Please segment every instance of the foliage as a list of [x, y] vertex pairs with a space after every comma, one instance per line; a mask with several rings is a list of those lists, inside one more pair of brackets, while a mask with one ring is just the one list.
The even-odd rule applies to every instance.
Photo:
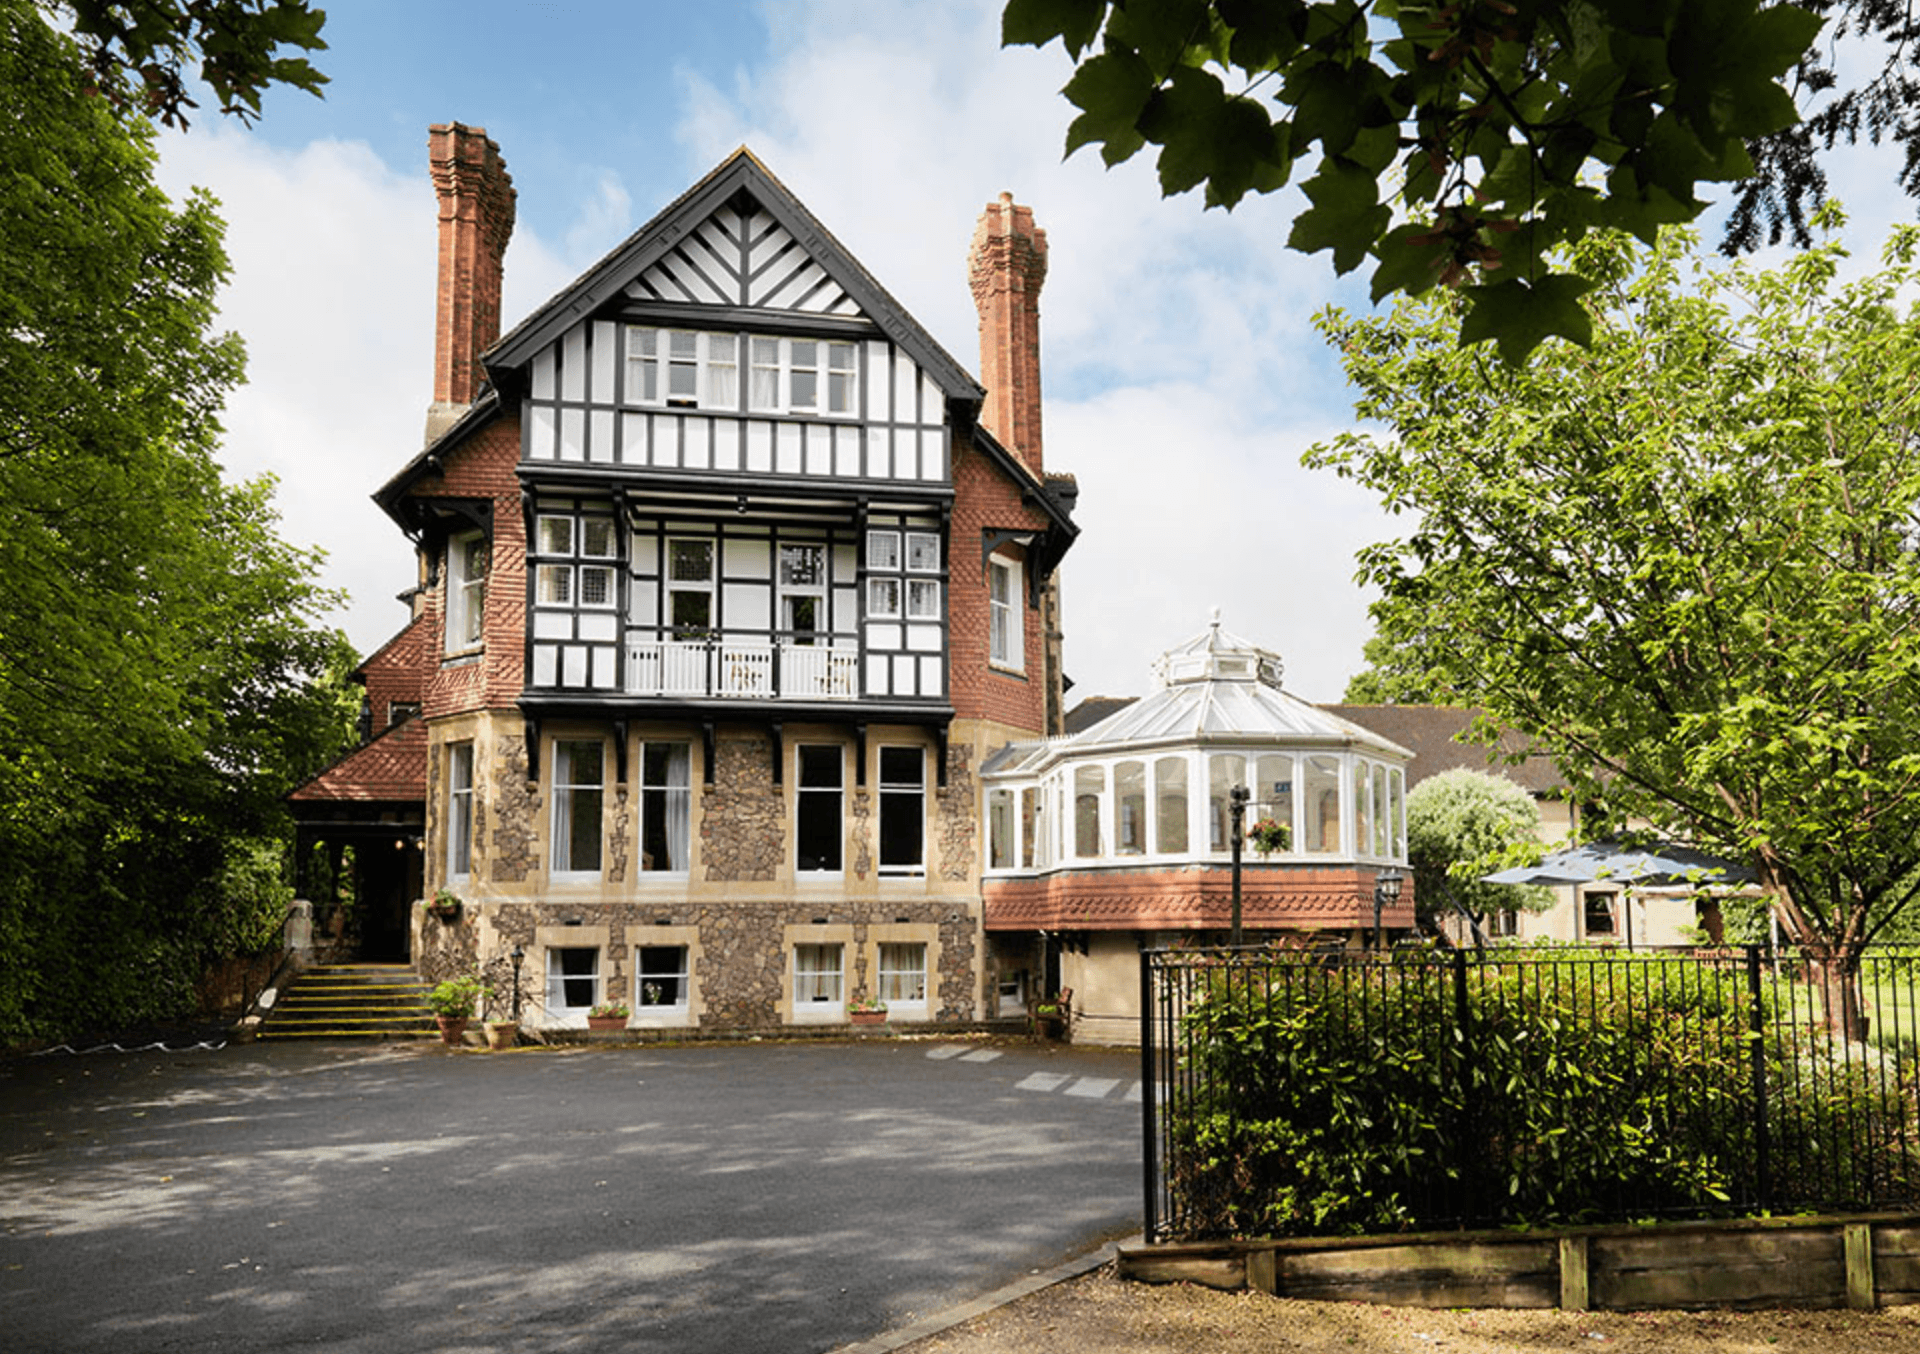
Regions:
[[628, 1019], [631, 1013], [630, 1009], [624, 1001], [616, 1000], [608, 1000], [595, 1005], [588, 1012], [590, 1018], [615, 1019]]
[[1288, 851], [1291, 845], [1291, 825], [1270, 817], [1258, 819], [1247, 830], [1247, 841], [1263, 856], [1275, 851]]
[[316, 619], [333, 598], [310, 581], [316, 558], [277, 539], [270, 481], [226, 485], [214, 458], [220, 403], [242, 372], [239, 340], [211, 332], [215, 290], [227, 271], [219, 222], [202, 194], [175, 208], [152, 182], [152, 127], [87, 94], [87, 74], [74, 41], [51, 30], [28, 0], [0, 0], [0, 164], [0, 441], [0, 778], [0, 1045], [176, 1015], [189, 1009], [193, 982], [209, 960], [268, 941], [278, 924], [277, 849], [286, 827], [281, 794], [330, 760], [351, 736], [350, 646]]
[[[1077, 66], [1063, 93], [1079, 111], [1066, 134], [1067, 151], [1098, 144], [1109, 167], [1155, 145], [1161, 191], [1168, 196], [1204, 186], [1207, 205], [1231, 208], [1248, 194], [1278, 191], [1300, 170], [1307, 207], [1295, 218], [1288, 246], [1306, 253], [1329, 251], [1340, 274], [1371, 264], [1373, 298], [1457, 286], [1465, 299], [1453, 329], [1463, 345], [1494, 339], [1508, 362], [1520, 362], [1550, 334], [1585, 343], [1591, 330], [1582, 298], [1599, 279], [1551, 253], [1596, 228], [1628, 230], [1650, 244], [1660, 226], [1692, 220], [1707, 206], [1701, 186], [1745, 180], [1728, 241], [1754, 245], [1762, 217], [1776, 240], [1784, 223], [1804, 238], [1803, 205], [1823, 195], [1814, 142], [1889, 134], [1909, 145], [1905, 186], [1920, 192], [1914, 90], [1905, 57], [1918, 25], [1893, 0], [1812, 0], [1798, 5], [1749, 0], [1524, 0], [1006, 0], [1002, 38], [1007, 45], [1062, 43]], [[1812, 99], [1834, 85], [1830, 54], [1813, 48], [1826, 14], [1839, 15], [1833, 32], [1887, 48], [1886, 69], [1799, 125], [1793, 89]]]
[[1437, 669], [1426, 651], [1439, 638], [1423, 634], [1389, 636], [1378, 632], [1366, 641], [1362, 652], [1368, 666], [1351, 677], [1342, 699], [1345, 703], [1359, 705], [1453, 705], [1473, 703], [1470, 694], [1459, 692]]
[[[1752, 1084], [1746, 975], [1737, 968], [1670, 959], [1596, 960], [1591, 953], [1557, 952], [1552, 962], [1458, 965], [1408, 955], [1361, 973], [1316, 961], [1212, 976], [1182, 1022], [1192, 1072], [1180, 1079], [1169, 1108], [1169, 1182], [1186, 1236], [1318, 1235], [1400, 1231], [1456, 1225], [1545, 1226], [1726, 1213], [1755, 1207], [1761, 1157]], [[1769, 996], [1763, 1004], [1769, 1166], [1774, 1202], [1805, 1206], [1909, 1198], [1920, 1184], [1910, 1150], [1887, 1130], [1912, 1115], [1915, 1067], [1882, 1076], [1837, 1054], [1831, 1041], [1806, 1042]]]
[[222, 111], [249, 123], [261, 112], [261, 96], [269, 85], [283, 83], [319, 96], [327, 78], [302, 57], [278, 55], [281, 47], [311, 52], [327, 48], [320, 35], [326, 16], [304, 0], [38, 0], [49, 11], [71, 22], [94, 86], [118, 108], [157, 118], [167, 126], [187, 127], [186, 109], [198, 107], [187, 86], [195, 74], [210, 87]]
[[1458, 767], [1424, 779], [1409, 792], [1407, 802], [1408, 851], [1414, 879], [1416, 903], [1422, 922], [1429, 925], [1459, 908], [1480, 924], [1491, 911], [1543, 911], [1555, 901], [1549, 888], [1484, 884], [1480, 877], [1510, 864], [1515, 846], [1539, 842], [1540, 809], [1525, 790], [1506, 778]]
[[848, 1001], [846, 1010], [850, 1013], [857, 1013], [886, 1012], [888, 1008], [885, 1002], [875, 997], [861, 996]]
[[482, 978], [476, 973], [467, 973], [441, 981], [428, 993], [427, 1002], [436, 1015], [448, 1019], [471, 1018], [486, 988]]
[[1920, 326], [1896, 311], [1897, 295], [1916, 281], [1914, 231], [1894, 235], [1880, 274], [1841, 284], [1839, 244], [1828, 242], [1771, 272], [1702, 266], [1682, 232], [1645, 251], [1618, 234], [1593, 235], [1580, 247], [1579, 266], [1596, 280], [1593, 346], [1544, 349], [1524, 371], [1491, 366], [1454, 346], [1448, 305], [1408, 302], [1382, 318], [1321, 317], [1359, 392], [1358, 413], [1383, 431], [1346, 434], [1307, 457], [1379, 492], [1391, 512], [1416, 519], [1405, 536], [1362, 552], [1361, 576], [1382, 591], [1373, 615], [1386, 634], [1428, 627], [1450, 635], [1431, 657], [1486, 710], [1480, 732], [1516, 728], [1559, 765], [1595, 832], [1633, 821], [1729, 858], [1754, 861], [1793, 938], [1854, 954], [1913, 896], [1920, 851], [1920, 557], [1914, 549], [1920, 486], [1912, 429], [1920, 408]]

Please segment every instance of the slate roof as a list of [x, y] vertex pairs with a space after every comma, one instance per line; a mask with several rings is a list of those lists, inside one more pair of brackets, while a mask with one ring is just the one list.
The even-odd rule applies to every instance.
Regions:
[[1495, 750], [1476, 742], [1456, 741], [1480, 713], [1477, 709], [1431, 705], [1370, 705], [1332, 704], [1321, 708], [1374, 731], [1413, 752], [1414, 758], [1408, 770], [1408, 789], [1430, 776], [1449, 770], [1464, 768], [1507, 778], [1538, 797], [1563, 789], [1565, 782], [1549, 757], [1532, 752], [1517, 762], [1507, 763], [1504, 755], [1528, 753], [1528, 740], [1517, 731], [1505, 730]]
[[292, 792], [287, 799], [294, 804], [334, 802], [425, 802], [428, 733], [424, 720], [413, 718], [391, 727]]

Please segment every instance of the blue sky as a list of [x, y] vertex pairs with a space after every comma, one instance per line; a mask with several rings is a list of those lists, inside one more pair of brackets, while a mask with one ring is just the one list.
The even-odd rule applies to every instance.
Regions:
[[[326, 99], [276, 90], [254, 130], [204, 111], [188, 134], [163, 136], [161, 182], [175, 194], [201, 184], [222, 201], [235, 273], [222, 301], [223, 320], [248, 340], [250, 383], [229, 402], [224, 460], [233, 475], [277, 474], [286, 538], [327, 552], [326, 580], [353, 597], [337, 618], [364, 654], [405, 623], [395, 596], [413, 581], [412, 548], [367, 497], [419, 448], [430, 391], [435, 205], [426, 167], [426, 127], [449, 119], [485, 127], [499, 144], [518, 191], [516, 232], [506, 260], [505, 326], [510, 327], [743, 143], [751, 148], [966, 368], [978, 372], [976, 322], [964, 275], [966, 247], [979, 211], [1004, 189], [1032, 208], [1050, 238], [1050, 270], [1041, 301], [1046, 465], [1078, 475], [1082, 537], [1064, 565], [1066, 662], [1076, 695], [1144, 693], [1153, 657], [1204, 627], [1215, 605], [1229, 628], [1284, 655], [1289, 689], [1311, 700], [1338, 700], [1371, 631], [1352, 556], [1393, 527], [1364, 492], [1298, 463], [1303, 449], [1350, 426], [1350, 391], [1310, 322], [1322, 305], [1365, 306], [1364, 284], [1283, 247], [1299, 198], [1292, 192], [1209, 213], [1194, 195], [1162, 201], [1147, 157], [1108, 172], [1090, 151], [1062, 161], [1069, 62], [1060, 48], [1001, 50], [998, 0], [704, 0], [327, 0]], [[1908, 208], [1882, 193], [1866, 204], [1869, 223]]]

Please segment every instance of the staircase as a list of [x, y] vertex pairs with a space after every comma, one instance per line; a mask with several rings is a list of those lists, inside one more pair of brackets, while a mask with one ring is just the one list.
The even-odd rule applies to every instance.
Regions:
[[283, 992], [257, 1031], [260, 1039], [420, 1039], [436, 1037], [436, 1022], [425, 1000], [430, 986], [419, 981], [410, 967], [404, 965], [342, 964], [317, 966], [301, 973]]

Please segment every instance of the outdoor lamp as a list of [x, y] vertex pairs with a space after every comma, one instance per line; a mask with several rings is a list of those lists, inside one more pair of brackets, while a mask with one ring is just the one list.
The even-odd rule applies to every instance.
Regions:
[[1397, 869], [1390, 867], [1376, 874], [1373, 897], [1374, 909], [1374, 927], [1376, 948], [1384, 948], [1383, 911], [1387, 905], [1397, 902], [1402, 889], [1402, 876]]
[[512, 1020], [517, 1023], [520, 1017], [520, 983], [521, 969], [525, 955], [522, 947], [517, 941], [510, 956], [512, 962], [514, 978], [512, 1000]]

